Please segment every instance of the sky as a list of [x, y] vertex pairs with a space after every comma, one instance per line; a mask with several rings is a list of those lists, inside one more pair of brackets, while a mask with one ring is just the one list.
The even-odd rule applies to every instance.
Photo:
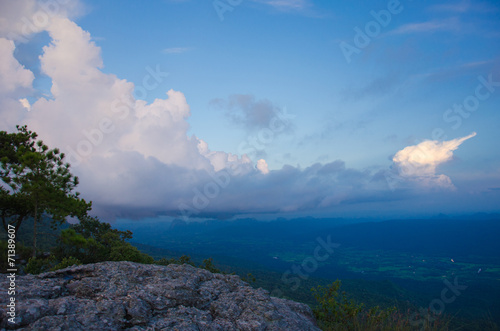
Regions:
[[129, 1], [63, 0], [0, 0], [0, 130], [14, 132], [16, 124], [26, 125], [51, 147], [63, 150], [74, 174], [79, 177], [82, 197], [93, 202], [93, 212], [106, 220], [181, 217], [187, 220], [210, 218], [228, 219], [242, 215], [258, 217], [408, 217], [500, 211], [500, 4], [496, 1], [407, 1], [221, 0], [210, 1], [180, 0]]

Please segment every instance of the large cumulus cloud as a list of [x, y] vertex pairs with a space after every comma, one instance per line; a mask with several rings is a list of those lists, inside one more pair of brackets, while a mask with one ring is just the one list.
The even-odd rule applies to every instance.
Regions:
[[[18, 16], [1, 19], [2, 35], [13, 36], [12, 40], [2, 37], [0, 55], [2, 61], [0, 83], [3, 129], [13, 131], [15, 124], [25, 124], [50, 146], [60, 147], [66, 154], [81, 182], [80, 189], [85, 197], [92, 200], [98, 212], [112, 214], [175, 213], [182, 198], [188, 199], [191, 194], [190, 188], [207, 179], [209, 173], [214, 173], [230, 165], [241, 173], [258, 172], [250, 163], [248, 158], [210, 150], [207, 143], [194, 136], [188, 136], [190, 109], [183, 93], [173, 90], [167, 91], [164, 99], [157, 99], [150, 103], [136, 98], [136, 86], [132, 83], [101, 71], [103, 65], [100, 48], [96, 46], [89, 34], [68, 18], [63, 10], [56, 13], [43, 12], [48, 21], [27, 33], [12, 22], [23, 22], [24, 18], [33, 16], [40, 9], [34, 1], [22, 6], [12, 3], [12, 8], [3, 12]], [[34, 73], [22, 66], [14, 56], [16, 42], [26, 42], [15, 37], [22, 33], [23, 39], [41, 31], [46, 31], [52, 42], [44, 47], [40, 60], [41, 72], [51, 79], [51, 96], [37, 98], [27, 112], [27, 100], [21, 97], [30, 95]], [[151, 89], [165, 75], [158, 66], [147, 67], [143, 90]]]

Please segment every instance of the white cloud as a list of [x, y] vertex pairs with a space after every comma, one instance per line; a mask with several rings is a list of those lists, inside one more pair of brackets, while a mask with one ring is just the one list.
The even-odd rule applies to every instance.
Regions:
[[454, 188], [450, 178], [442, 174], [435, 174], [439, 165], [451, 160], [453, 157], [453, 152], [466, 140], [476, 136], [475, 132], [467, 136], [443, 142], [427, 140], [415, 145], [406, 147], [395, 154], [393, 161], [401, 177], [415, 182], [425, 187], [431, 187], [435, 186], [445, 188]]
[[26, 110], [18, 100], [23, 96], [30, 93], [32, 89], [32, 85], [34, 78], [34, 74], [19, 63], [14, 56], [15, 46], [14, 42], [0, 37], [0, 116], [2, 120], [0, 122], [0, 130], [10, 130], [20, 123]]
[[[39, 21], [45, 23], [40, 14], [34, 15], [38, 12], [37, 3], [35, 0], [27, 0], [25, 1], [0, 1], [0, 11], [2, 14], [0, 18], [0, 36], [8, 38], [12, 40], [18, 41], [20, 40], [25, 41], [31, 34], [41, 32], [43, 28], [40, 23], [35, 23]], [[34, 18], [39, 18], [36, 20], [32, 19]]]
[[163, 53], [168, 54], [179, 54], [187, 52], [191, 50], [191, 48], [185, 47], [173, 47], [171, 48], [167, 48], [162, 51]]
[[195, 137], [188, 137], [187, 133], [189, 126], [187, 119], [190, 115], [190, 109], [184, 96], [181, 92], [171, 90], [167, 92], [168, 99], [156, 99], [153, 103], [149, 104], [142, 100], [135, 101], [135, 114], [133, 122], [128, 133], [122, 136], [119, 143], [120, 149], [126, 151], [138, 151], [143, 155], [147, 157], [154, 157], [166, 164], [173, 164], [187, 168], [204, 169], [208, 169], [210, 165], [209, 160], [199, 153], [198, 146], [198, 139]]
[[390, 32], [392, 34], [399, 34], [422, 33], [426, 33], [440, 31], [458, 31], [460, 27], [459, 21], [455, 18], [439, 21], [431, 21], [405, 24]]
[[14, 94], [18, 89], [25, 88], [23, 89], [31, 88], [34, 78], [34, 74], [29, 70], [24, 68], [17, 60], [14, 56], [15, 45], [13, 41], [4, 38], [0, 38], [0, 85], [1, 87], [0, 94]]
[[21, 98], [23, 99], [19, 99], [19, 101], [24, 108], [29, 111], [31, 110], [31, 106], [29, 102], [26, 98]]
[[[52, 39], [51, 45], [43, 47], [44, 53], [40, 58], [43, 72], [47, 75], [52, 78], [53, 82], [52, 94], [56, 97], [61, 93], [61, 89], [69, 90], [74, 89], [76, 85], [84, 84], [88, 85], [103, 78], [105, 75], [99, 70], [103, 65], [100, 53], [100, 48], [94, 44], [89, 33], [84, 31], [73, 22], [65, 18], [58, 18], [53, 20], [47, 29]], [[70, 86], [59, 84], [59, 82], [67, 84], [72, 84]]]
[[430, 7], [431, 10], [439, 12], [443, 12], [460, 13], [460, 14], [474, 12], [486, 13], [490, 13], [497, 12], [499, 8], [487, 2], [481, 2], [475, 0], [473, 4], [470, 0], [462, 0], [464, 1], [452, 3], [434, 5]]
[[251, 172], [252, 167], [250, 158], [245, 154], [240, 157], [234, 154], [217, 151], [210, 151], [206, 142], [201, 139], [198, 139], [198, 149], [199, 153], [209, 160], [215, 172], [220, 171], [224, 169], [234, 169], [238, 168], [238, 174], [247, 174]]
[[269, 5], [280, 10], [302, 10], [311, 6], [311, 4], [309, 0], [253, 0], [253, 1]]
[[[52, 99], [41, 98], [32, 104], [32, 110], [26, 118], [25, 122], [51, 145], [60, 147], [68, 152], [68, 148], [77, 149], [79, 143], [85, 139], [89, 140], [88, 135], [92, 135], [99, 127], [99, 123], [105, 118], [117, 120], [111, 106], [113, 101], [131, 93], [133, 89], [133, 84], [118, 79], [113, 75], [104, 74], [99, 69], [102, 65], [99, 48], [93, 44], [88, 33], [84, 31], [68, 19], [56, 18], [48, 27], [49, 34], [52, 39], [51, 44], [43, 48], [43, 53], [40, 58], [41, 69], [52, 81]], [[93, 144], [92, 153], [97, 152], [108, 147], [112, 140], [113, 135], [109, 135], [100, 143]], [[95, 134], [94, 141], [98, 140]]]
[[20, 1], [8, 0], [0, 1], [0, 37], [4, 37], [17, 42], [27, 42], [31, 35], [46, 30], [48, 26], [54, 18], [65, 18], [63, 17], [73, 18], [80, 15], [84, 12], [84, 8], [82, 4], [79, 0], [49, 1], [26, 0]]
[[267, 162], [263, 159], [259, 159], [257, 162], [257, 166], [256, 166], [259, 171], [263, 174], [268, 174], [269, 172], [268, 166]]

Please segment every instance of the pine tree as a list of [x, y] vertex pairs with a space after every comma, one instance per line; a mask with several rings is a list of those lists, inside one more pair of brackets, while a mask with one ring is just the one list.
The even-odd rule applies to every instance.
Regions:
[[52, 226], [60, 225], [68, 216], [75, 217], [81, 217], [87, 214], [91, 207], [91, 202], [87, 202], [79, 197], [79, 192], [72, 193], [78, 184], [78, 178], [72, 175], [69, 169], [71, 164], [63, 162], [65, 155], [56, 148], [52, 150], [40, 140], [36, 141], [37, 133], [28, 130], [26, 126], [17, 126], [18, 133], [8, 133], [0, 130], [0, 178], [10, 189], [2, 187], [0, 194], [0, 213], [2, 217], [2, 223], [6, 229], [9, 223], [19, 229], [22, 221], [28, 217], [33, 217], [34, 221], [33, 248], [33, 256], [36, 256], [36, 248], [37, 224], [40, 220], [42, 215], [46, 215], [52, 219]]

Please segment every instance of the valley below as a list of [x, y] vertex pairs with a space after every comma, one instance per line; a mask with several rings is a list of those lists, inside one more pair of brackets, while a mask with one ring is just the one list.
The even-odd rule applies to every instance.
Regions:
[[496, 215], [474, 215], [469, 217], [455, 218], [441, 217], [433, 219], [415, 220], [392, 220], [384, 221], [302, 218], [289, 220], [259, 221], [252, 219], [241, 219], [232, 221], [212, 220], [186, 223], [180, 219], [162, 222], [132, 221], [121, 220], [115, 226], [120, 229], [130, 229], [134, 234], [133, 243], [140, 249], [156, 258], [176, 258], [187, 254], [195, 263], [211, 257], [216, 266], [225, 272], [238, 274], [253, 286], [265, 288], [273, 295], [314, 305], [311, 288], [329, 284], [339, 278], [342, 282], [342, 289], [352, 298], [369, 306], [396, 307], [402, 311], [427, 311], [433, 314], [428, 317], [444, 314], [452, 316], [452, 322], [458, 326], [475, 325], [479, 328], [494, 323], [500, 324], [500, 255], [500, 242], [497, 237], [500, 232], [500, 218]]

